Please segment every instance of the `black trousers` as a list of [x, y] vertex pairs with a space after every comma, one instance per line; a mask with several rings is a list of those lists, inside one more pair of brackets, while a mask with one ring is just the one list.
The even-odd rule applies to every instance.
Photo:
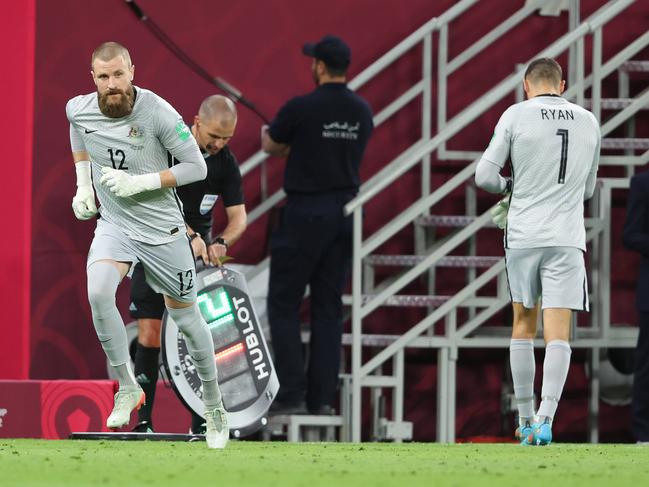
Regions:
[[[352, 242], [352, 219], [343, 215], [343, 206], [352, 198], [354, 194], [320, 194], [316, 195], [289, 195], [287, 204], [283, 209], [279, 226], [271, 240], [271, 257], [268, 302], [268, 313], [276, 368], [280, 384], [277, 401], [291, 403], [306, 400], [308, 409], [313, 413], [323, 406], [331, 405], [335, 397], [340, 361], [342, 326], [342, 304], [341, 297], [351, 262]], [[310, 288], [310, 342], [308, 366], [306, 370], [300, 333], [300, 309], [307, 284]]]
[[649, 442], [649, 313], [643, 312], [638, 312], [639, 318], [639, 334], [635, 357], [635, 364], [633, 388], [632, 409], [632, 426], [635, 437], [638, 441]]

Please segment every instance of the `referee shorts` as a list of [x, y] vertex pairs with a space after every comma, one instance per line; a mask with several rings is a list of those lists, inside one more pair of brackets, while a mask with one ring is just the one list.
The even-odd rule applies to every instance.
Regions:
[[512, 302], [522, 303], [525, 308], [534, 308], [540, 298], [542, 309], [553, 308], [561, 308], [579, 311], [589, 311], [588, 289], [584, 259], [584, 252], [580, 249], [573, 247], [545, 247], [526, 249], [505, 249], [507, 276]]

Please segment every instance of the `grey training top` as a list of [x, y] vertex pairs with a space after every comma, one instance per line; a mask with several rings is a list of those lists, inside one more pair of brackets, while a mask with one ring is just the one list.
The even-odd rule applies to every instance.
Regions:
[[206, 169], [205, 162], [191, 132], [175, 109], [163, 99], [149, 90], [134, 87], [136, 96], [132, 113], [125, 117], [115, 119], [104, 116], [99, 109], [97, 92], [78, 96], [67, 102], [66, 111], [70, 126], [72, 152], [87, 151], [90, 157], [94, 187], [100, 204], [101, 217], [118, 226], [132, 239], [153, 244], [163, 244], [184, 235], [185, 229], [182, 212], [182, 207], [174, 188], [164, 188], [123, 198], [115, 195], [105, 186], [100, 183], [102, 167], [107, 166], [136, 175], [162, 171], [171, 167], [169, 153], [186, 164], [196, 165], [197, 170], [192, 172], [200, 175], [186, 181], [177, 178], [179, 184], [186, 184], [205, 177]]

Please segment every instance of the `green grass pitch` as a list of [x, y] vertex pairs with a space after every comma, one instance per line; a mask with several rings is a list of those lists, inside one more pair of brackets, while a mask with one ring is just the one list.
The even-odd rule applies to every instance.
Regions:
[[254, 486], [310, 487], [323, 486], [436, 486], [509, 486], [540, 485], [550, 487], [565, 486], [649, 486], [649, 447], [633, 445], [594, 445], [554, 444], [548, 447], [523, 447], [513, 444], [465, 444], [449, 445], [413, 443], [407, 444], [374, 443], [360, 444], [258, 442], [230, 442], [226, 450], [208, 450], [203, 443], [126, 441], [38, 440], [0, 440], [0, 486], [196, 486]]

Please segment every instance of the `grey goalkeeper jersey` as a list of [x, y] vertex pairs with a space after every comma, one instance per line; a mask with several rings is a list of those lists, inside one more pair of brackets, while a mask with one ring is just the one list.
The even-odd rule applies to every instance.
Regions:
[[564, 246], [585, 249], [584, 200], [592, 195], [599, 161], [600, 137], [599, 125], [592, 113], [558, 96], [542, 95], [509, 107], [500, 118], [489, 146], [483, 155], [484, 159], [502, 168], [509, 157], [512, 167], [513, 187], [504, 238], [505, 248], [531, 248]]
[[183, 236], [185, 231], [181, 204], [173, 188], [163, 188], [123, 198], [115, 195], [105, 186], [100, 183], [102, 167], [106, 166], [126, 171], [130, 174], [137, 175], [161, 171], [170, 168], [170, 154], [176, 157], [182, 154], [181, 160], [187, 160], [187, 154], [196, 152], [195, 159], [203, 161], [200, 151], [189, 129], [174, 108], [162, 98], [148, 90], [135, 87], [136, 97], [132, 113], [128, 116], [116, 119], [108, 118], [100, 112], [96, 92], [75, 97], [67, 103], [66, 112], [70, 123], [72, 152], [87, 151], [91, 162], [93, 182], [100, 207], [101, 217], [118, 226], [132, 239], [153, 244], [162, 244]]

